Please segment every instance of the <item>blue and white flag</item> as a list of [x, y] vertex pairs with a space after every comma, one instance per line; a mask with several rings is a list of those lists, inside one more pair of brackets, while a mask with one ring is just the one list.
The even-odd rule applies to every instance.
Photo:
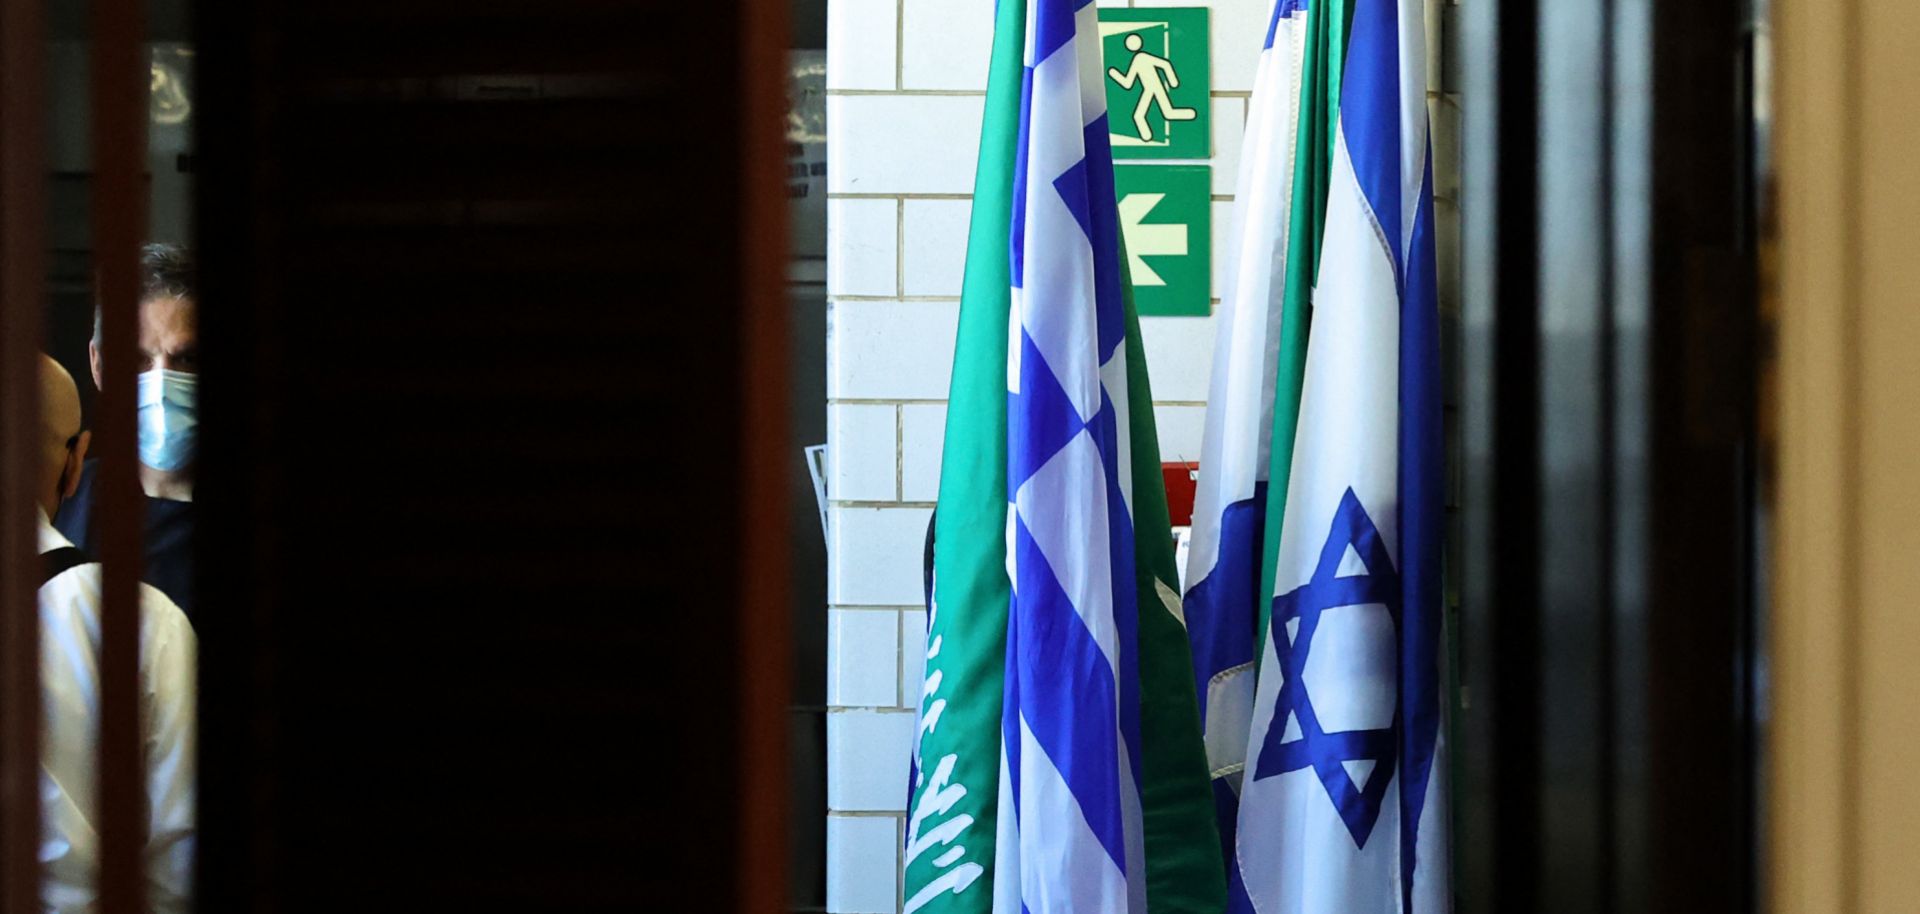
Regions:
[[1275, 395], [1276, 356], [1280, 345], [1289, 225], [1292, 204], [1304, 58], [1306, 0], [1275, 0], [1250, 100], [1236, 187], [1233, 223], [1227, 244], [1228, 283], [1222, 290], [1188, 564], [1185, 610], [1193, 653], [1197, 689], [1224, 851], [1231, 861], [1241, 778], [1254, 699], [1256, 644], [1263, 593], [1259, 589]]
[[1298, 429], [1276, 562], [1271, 624], [1264, 644], [1241, 798], [1236, 864], [1246, 893], [1235, 908], [1277, 914], [1364, 914], [1445, 912], [1450, 902], [1441, 664], [1442, 612], [1439, 576], [1443, 509], [1440, 382], [1424, 64], [1423, 7], [1419, 0], [1350, 0], [1352, 10]]
[[1002, 770], [994, 884], [996, 912], [1096, 912], [1102, 914], [1144, 913], [1146, 893], [1139, 759], [1138, 614], [1132, 522], [1126, 336], [1117, 212], [1095, 4], [1090, 0], [1028, 0], [1023, 96], [1011, 226], [1012, 300], [1008, 360], [1008, 571], [1013, 584], [1007, 637]]

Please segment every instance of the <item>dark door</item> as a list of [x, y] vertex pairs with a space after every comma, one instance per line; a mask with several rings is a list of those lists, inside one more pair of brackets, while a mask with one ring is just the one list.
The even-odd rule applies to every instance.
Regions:
[[785, 494], [782, 146], [784, 3], [348, 0], [324, 3], [198, 4], [200, 244], [204, 278], [202, 431], [203, 911], [773, 911], [785, 881]]

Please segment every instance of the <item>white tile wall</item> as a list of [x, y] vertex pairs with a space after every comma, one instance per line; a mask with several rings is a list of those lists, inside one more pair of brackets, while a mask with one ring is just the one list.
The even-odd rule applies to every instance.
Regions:
[[900, 625], [901, 645], [901, 668], [900, 691], [902, 707], [917, 709], [923, 694], [924, 673], [926, 658], [926, 639], [927, 615], [924, 610], [910, 610], [901, 613]]
[[971, 194], [984, 99], [981, 95], [828, 96], [829, 157], [829, 193], [874, 194]]
[[946, 418], [946, 407], [942, 404], [911, 404], [902, 407], [902, 498], [907, 501], [930, 502], [937, 500], [940, 468]]
[[827, 825], [827, 909], [838, 914], [895, 914], [898, 910], [898, 885], [899, 853], [903, 842], [900, 817], [844, 816], [829, 814]]
[[891, 404], [835, 404], [828, 407], [828, 497], [835, 501], [883, 502], [896, 500], [898, 484], [896, 407]]
[[994, 4], [968, 0], [902, 0], [904, 46], [902, 50], [903, 89], [984, 91], [992, 41]]
[[888, 90], [896, 88], [896, 32], [897, 0], [833, 0], [828, 6], [828, 63], [827, 84], [829, 89]]
[[971, 207], [969, 200], [909, 200], [904, 203], [904, 294], [912, 296], [959, 296], [962, 284]]
[[1189, 406], [1155, 405], [1156, 428], [1162, 460], [1166, 462], [1191, 462], [1200, 460], [1205, 410], [1204, 406]]
[[1219, 297], [1219, 290], [1226, 287], [1227, 246], [1225, 242], [1231, 229], [1232, 205], [1230, 200], [1225, 201], [1216, 199], [1211, 205], [1211, 233], [1212, 285], [1215, 299]]
[[1210, 115], [1210, 127], [1213, 151], [1211, 179], [1212, 193], [1216, 195], [1233, 195], [1235, 191], [1248, 104], [1245, 98], [1216, 96], [1212, 100]]
[[[836, 710], [828, 713], [828, 809], [838, 812], [896, 812], [905, 810], [914, 714], [905, 710]], [[888, 671], [897, 678], [897, 668]]]
[[828, 201], [829, 224], [844, 228], [830, 237], [828, 252], [828, 292], [832, 295], [898, 296], [898, 244], [899, 202], [891, 199], [836, 199]]
[[829, 705], [847, 707], [893, 707], [899, 703], [897, 670], [899, 661], [900, 629], [899, 611], [887, 609], [836, 609], [829, 611], [827, 701]]
[[950, 379], [958, 312], [956, 303], [928, 302], [898, 303], [891, 302], [837, 301], [830, 305], [828, 397], [834, 399], [945, 400]]
[[1173, 317], [1141, 317], [1143, 347], [1146, 357], [1151, 388], [1155, 401], [1203, 402], [1207, 399], [1211, 374], [1211, 359], [1215, 342], [1215, 318]]
[[834, 506], [829, 517], [829, 603], [837, 605], [921, 606], [924, 602], [923, 562], [925, 533], [931, 509], [916, 507], [878, 508]]

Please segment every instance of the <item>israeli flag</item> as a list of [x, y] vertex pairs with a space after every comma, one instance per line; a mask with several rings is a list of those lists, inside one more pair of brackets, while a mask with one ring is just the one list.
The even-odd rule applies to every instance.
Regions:
[[1277, 559], [1271, 623], [1262, 656], [1241, 799], [1236, 861], [1245, 893], [1234, 907], [1273, 914], [1371, 914], [1447, 911], [1449, 902], [1445, 756], [1441, 688], [1442, 612], [1439, 581], [1443, 505], [1440, 382], [1425, 87], [1423, 12], [1420, 0], [1349, 0], [1352, 11], [1298, 430]]
[[1258, 585], [1263, 558], [1267, 492], [1290, 215], [1292, 205], [1306, 27], [1306, 0], [1276, 0], [1273, 7], [1250, 101], [1236, 188], [1234, 219], [1227, 243], [1228, 284], [1222, 291], [1186, 578], [1191, 583], [1184, 601], [1216, 808], [1226, 859], [1231, 859], [1254, 695], [1256, 649], [1261, 594]]
[[1008, 359], [1008, 562], [1013, 591], [1007, 636], [1001, 797], [996, 848], [995, 911], [1109, 914], [1146, 910], [1139, 761], [1138, 612], [1135, 584], [1124, 310], [1117, 211], [1095, 4], [1090, 0], [1029, 0], [1025, 68], [1010, 244], [1013, 286]]

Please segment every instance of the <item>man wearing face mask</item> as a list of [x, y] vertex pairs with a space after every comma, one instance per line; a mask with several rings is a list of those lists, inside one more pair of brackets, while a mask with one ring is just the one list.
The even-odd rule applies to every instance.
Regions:
[[[195, 513], [193, 501], [194, 465], [197, 436], [197, 284], [191, 254], [179, 245], [153, 243], [141, 248], [141, 296], [139, 306], [138, 445], [141, 484], [146, 496], [144, 580], [166, 594], [192, 618], [195, 604], [192, 571]], [[63, 504], [54, 522], [59, 531], [85, 550], [97, 549], [94, 493], [97, 465], [87, 461], [74, 496]], [[100, 319], [98, 310], [89, 355], [96, 390], [101, 386]]]
[[[37, 594], [41, 637], [40, 672], [43, 708], [41, 758], [41, 909], [52, 914], [81, 914], [97, 910], [96, 876], [99, 860], [96, 736], [99, 725], [99, 664], [102, 567], [60, 535], [48, 522], [48, 514], [76, 488], [90, 438], [82, 431], [78, 390], [66, 370], [44, 356], [40, 366], [42, 467], [36, 509], [42, 580]], [[139, 699], [147, 790], [147, 840], [143, 851], [148, 910], [156, 914], [185, 914], [189, 909], [195, 835], [196, 637], [184, 614], [156, 588], [139, 587], [141, 634], [139, 666]]]

